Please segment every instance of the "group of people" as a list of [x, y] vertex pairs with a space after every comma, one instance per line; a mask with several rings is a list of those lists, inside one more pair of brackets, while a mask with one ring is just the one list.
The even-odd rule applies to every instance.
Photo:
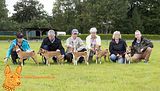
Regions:
[[[44, 38], [40, 48], [42, 48], [49, 51], [60, 51], [64, 59], [68, 61], [66, 62], [72, 63], [73, 56], [73, 52], [82, 52], [87, 51], [89, 55], [88, 60], [91, 61], [93, 60], [93, 56], [95, 55], [97, 46], [100, 48], [101, 48], [101, 37], [97, 35], [97, 29], [94, 27], [90, 29], [90, 36], [89, 34], [86, 38], [86, 46], [83, 41], [78, 35], [79, 33], [77, 29], [73, 29], [71, 33], [71, 37], [69, 37], [66, 41], [65, 46], [66, 44], [66, 52], [62, 45], [61, 40], [58, 38], [57, 38], [54, 30], [49, 30], [48, 32], [48, 36], [45, 38]], [[153, 45], [151, 41], [144, 38], [142, 36], [141, 32], [138, 30], [136, 30], [135, 33], [135, 38], [133, 42], [132, 41], [131, 50], [132, 54], [131, 57], [134, 63], [135, 62], [140, 62], [143, 58], [145, 63], [147, 63], [149, 60], [150, 55], [152, 51]], [[110, 59], [111, 63], [112, 62], [124, 63], [126, 51], [127, 44], [121, 37], [121, 35], [119, 31], [115, 31], [113, 34], [112, 39], [109, 45]], [[21, 50], [24, 51], [28, 52], [32, 50], [31, 49], [27, 40], [25, 40], [23, 34], [21, 33], [17, 33], [16, 36], [17, 38], [12, 41], [6, 55], [4, 62], [7, 62], [11, 54], [12, 62], [14, 64], [18, 64], [17, 60], [15, 59], [18, 59], [18, 54], [17, 56], [16, 50], [13, 50], [16, 45], [18, 45]], [[80, 57], [78, 62], [81, 63], [84, 61], [84, 57]], [[56, 60], [56, 57], [53, 57], [54, 62], [58, 62]]]

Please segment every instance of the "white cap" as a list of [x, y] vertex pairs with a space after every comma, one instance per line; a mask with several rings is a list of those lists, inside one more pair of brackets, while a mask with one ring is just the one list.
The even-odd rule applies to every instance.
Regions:
[[92, 32], [97, 32], [97, 29], [94, 27], [93, 26], [90, 30], [90, 34]]
[[52, 35], [55, 36], [55, 31], [53, 30], [49, 30], [48, 33], [48, 35]]

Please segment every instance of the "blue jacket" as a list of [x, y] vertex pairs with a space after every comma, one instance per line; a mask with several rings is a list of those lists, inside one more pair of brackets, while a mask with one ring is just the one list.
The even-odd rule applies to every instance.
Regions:
[[[11, 54], [12, 50], [17, 44], [17, 39], [14, 39], [11, 43], [6, 55], [7, 58], [9, 58]], [[27, 40], [23, 39], [22, 42], [21, 50], [22, 48], [23, 50], [24, 51], [30, 51], [31, 50], [29, 44]]]

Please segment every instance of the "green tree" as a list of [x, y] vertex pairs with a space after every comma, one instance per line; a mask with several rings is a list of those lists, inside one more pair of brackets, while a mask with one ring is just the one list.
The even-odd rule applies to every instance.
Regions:
[[[112, 32], [118, 28], [113, 26], [119, 25], [115, 23], [117, 22], [115, 21], [122, 20], [127, 17], [126, 12], [127, 14], [128, 2], [127, 0], [118, 1], [120, 0], [99, 0], [84, 0], [81, 2], [82, 0], [57, 0], [53, 8], [53, 16], [54, 20], [53, 23], [55, 26], [55, 27], [65, 31], [67, 30], [71, 30], [72, 28], [76, 28], [80, 30], [81, 33], [88, 33], [88, 30], [92, 27], [97, 27], [99, 31], [97, 32], [102, 33], [106, 33]], [[108, 22], [109, 20], [111, 23], [111, 24]], [[105, 23], [106, 25], [103, 24]]]
[[43, 10], [44, 6], [40, 3], [38, 2], [40, 1], [34, 0], [21, 0], [15, 4], [14, 7], [14, 11], [17, 13], [14, 13], [12, 17], [14, 18], [12, 19], [20, 23], [24, 22], [28, 22], [33, 19], [41, 19], [47, 16], [46, 12]]
[[0, 12], [1, 10], [0, 15], [0, 19], [3, 19], [8, 17], [7, 12], [8, 14], [8, 10], [6, 9], [5, 0], [0, 0]]

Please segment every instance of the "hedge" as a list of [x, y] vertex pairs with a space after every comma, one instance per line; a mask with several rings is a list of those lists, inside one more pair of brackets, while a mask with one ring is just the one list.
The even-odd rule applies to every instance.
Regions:
[[[143, 34], [144, 37], [151, 40], [160, 40], [160, 35], [153, 35], [147, 34]], [[101, 35], [101, 39], [104, 40], [110, 40], [112, 38], [112, 34], [98, 34], [100, 37]], [[134, 34], [122, 34], [122, 38], [126, 40], [133, 40], [134, 38]], [[16, 38], [15, 36], [0, 36], [0, 40], [12, 40]], [[58, 38], [60, 38], [62, 40], [66, 40], [67, 38], [71, 36], [72, 35], [66, 35], [64, 36], [58, 36]], [[85, 40], [88, 35], [89, 34], [82, 34], [78, 36], [80, 37], [80, 38], [84, 40]], [[42, 39], [46, 37], [46, 36], [41, 37], [43, 38], [37, 37], [30, 37], [30, 40], [38, 39]]]

